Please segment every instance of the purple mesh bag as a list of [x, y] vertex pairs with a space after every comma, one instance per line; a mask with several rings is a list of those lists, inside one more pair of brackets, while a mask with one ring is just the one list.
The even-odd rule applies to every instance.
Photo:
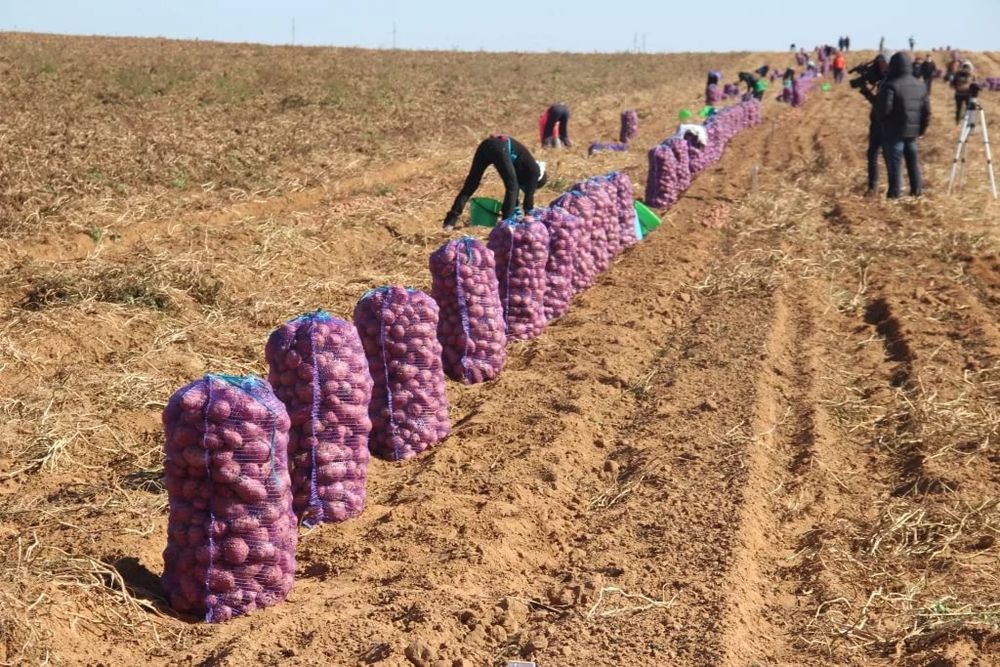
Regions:
[[287, 408], [291, 423], [288, 450], [294, 510], [300, 521], [308, 526], [324, 522], [339, 522], [358, 516], [365, 506], [367, 468], [369, 459], [368, 442], [371, 426], [368, 409], [372, 391], [372, 383], [362, 345], [354, 325], [319, 310], [301, 316], [283, 324], [270, 335], [265, 348], [265, 356], [269, 366], [269, 380], [277, 396]]
[[705, 92], [705, 105], [712, 105], [716, 104], [722, 100], [722, 91], [717, 84], [707, 84]]
[[453, 379], [469, 385], [497, 378], [506, 361], [506, 333], [493, 252], [480, 241], [468, 235], [460, 239], [447, 242], [432, 254], [429, 261], [432, 284], [432, 295], [439, 307], [437, 337], [442, 347], [442, 357], [444, 372]]
[[678, 185], [678, 198], [682, 194], [690, 187], [692, 178], [691, 176], [690, 155], [688, 144], [684, 139], [678, 138], [672, 138], [667, 141], [667, 144], [671, 149], [674, 154], [677, 172], [676, 174]]
[[593, 141], [588, 148], [588, 155], [593, 155], [600, 152], [612, 151], [615, 152], [623, 152], [628, 150], [629, 146], [627, 143], [611, 142], [605, 142]]
[[611, 261], [616, 257], [623, 247], [619, 222], [618, 199], [617, 186], [611, 179], [610, 174], [605, 176], [597, 176], [589, 178], [584, 184], [584, 191], [595, 201], [595, 210], [597, 214], [596, 224], [604, 231], [606, 253], [607, 259], [603, 265], [597, 264], [595, 259], [595, 265], [602, 271], [607, 270]]
[[685, 139], [688, 149], [689, 165], [690, 173], [692, 177], [704, 170], [708, 166], [707, 162], [706, 147], [700, 147], [696, 145], [694, 141]]
[[633, 188], [630, 178], [622, 172], [613, 172], [607, 177], [614, 190], [614, 199], [618, 230], [619, 250], [632, 246], [638, 242], [636, 234]]
[[297, 534], [287, 463], [289, 416], [267, 382], [258, 378], [208, 375], [174, 392], [162, 414], [165, 433], [165, 481], [168, 494], [169, 511], [162, 586], [172, 607], [178, 612], [200, 617], [209, 623], [221, 622], [282, 601], [293, 587]]
[[679, 198], [681, 191], [678, 178], [679, 170], [676, 157], [672, 146], [668, 144], [660, 144], [650, 149], [648, 153], [649, 172], [647, 177], [644, 200], [647, 204], [659, 208], [666, 208], [673, 205]]
[[575, 248], [582, 222], [578, 217], [559, 207], [554, 206], [547, 208], [537, 208], [533, 210], [530, 217], [542, 223], [549, 232], [549, 244], [546, 265], [546, 283], [543, 301], [546, 322], [550, 322], [566, 313], [574, 293], [573, 282]]
[[508, 340], [527, 340], [537, 337], [545, 327], [544, 297], [546, 286], [546, 268], [549, 239], [547, 228], [538, 221], [529, 217], [520, 219], [507, 219], [491, 230], [487, 244], [496, 257], [496, 272], [505, 319]]
[[637, 112], [633, 109], [626, 109], [621, 114], [621, 124], [619, 141], [624, 144], [627, 144], [637, 136], [638, 132], [638, 117]]
[[418, 290], [392, 285], [368, 291], [356, 304], [354, 318], [368, 361], [368, 366], [374, 383], [369, 411], [372, 423], [369, 447], [373, 454], [392, 460], [407, 460], [446, 438], [451, 428], [448, 412], [448, 404], [441, 358], [442, 350], [437, 338], [438, 306], [430, 296]]
[[575, 295], [592, 286], [598, 273], [594, 265], [592, 243], [592, 235], [594, 211], [593, 203], [579, 192], [572, 190], [563, 194], [550, 204], [550, 208], [562, 208], [579, 219], [580, 223], [574, 249], [572, 284]]

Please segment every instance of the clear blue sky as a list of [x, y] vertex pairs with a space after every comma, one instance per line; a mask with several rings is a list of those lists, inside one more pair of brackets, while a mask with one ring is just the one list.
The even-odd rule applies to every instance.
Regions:
[[854, 48], [875, 48], [883, 34], [888, 48], [903, 48], [910, 34], [915, 35], [918, 50], [947, 44], [972, 50], [1000, 50], [1000, 0], [815, 0], [811, 2], [778, 2], [774, 0], [697, 0], [671, 3], [664, 0], [507, 0], [499, 3], [476, 0], [171, 0], [0, 0], [0, 30], [85, 34], [144, 36], [283, 44], [291, 43], [294, 17], [296, 44], [377, 47], [392, 47], [394, 23], [398, 48], [541, 51], [621, 51], [645, 44], [646, 51], [785, 50], [791, 42], [811, 47], [849, 33]]

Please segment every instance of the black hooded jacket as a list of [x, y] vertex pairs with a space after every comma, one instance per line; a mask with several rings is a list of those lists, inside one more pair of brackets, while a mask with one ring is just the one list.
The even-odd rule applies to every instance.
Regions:
[[881, 121], [884, 135], [888, 139], [899, 139], [914, 138], [924, 134], [928, 126], [930, 117], [930, 105], [926, 85], [912, 75], [912, 60], [906, 52], [898, 52], [890, 59], [888, 77], [880, 87], [875, 106], [876, 114]]

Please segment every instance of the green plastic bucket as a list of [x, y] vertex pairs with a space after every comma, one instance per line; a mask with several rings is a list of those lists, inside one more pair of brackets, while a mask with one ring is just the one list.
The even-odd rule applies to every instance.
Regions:
[[661, 221], [657, 215], [643, 203], [639, 201], [634, 201], [634, 207], [639, 220], [639, 224], [642, 230], [643, 237], [647, 236], [650, 232], [661, 226]]
[[470, 221], [471, 225], [495, 228], [501, 212], [502, 206], [501, 202], [491, 198], [485, 197], [472, 197], [470, 207], [471, 214]]

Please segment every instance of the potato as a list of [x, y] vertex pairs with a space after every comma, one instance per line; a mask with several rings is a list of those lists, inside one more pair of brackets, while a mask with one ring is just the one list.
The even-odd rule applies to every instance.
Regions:
[[[290, 463], [291, 480], [294, 487], [293, 504], [295, 513], [305, 525], [344, 520], [360, 514], [365, 503], [368, 450], [367, 441], [372, 427], [368, 414], [373, 382], [367, 367], [364, 349], [355, 326], [317, 310], [287, 322], [271, 334], [264, 352], [269, 365], [269, 378], [278, 397], [285, 403], [293, 424], [288, 438], [296, 443]], [[350, 500], [354, 513], [347, 517], [338, 512], [336, 518], [329, 515], [320, 499], [319, 488], [345, 478], [316, 475], [317, 466], [347, 459], [361, 462], [361, 474], [352, 479], [342, 501]], [[289, 382], [287, 373], [294, 368], [296, 377]]]
[[546, 325], [544, 303], [546, 264], [548, 259], [549, 233], [545, 226], [530, 215], [520, 219], [508, 219], [492, 229], [486, 245], [493, 251], [496, 261], [496, 273], [508, 340], [525, 340], [537, 337]]
[[[176, 391], [163, 411], [165, 437], [165, 472], [169, 512], [162, 584], [170, 603], [176, 610], [201, 616], [206, 622], [220, 622], [262, 606], [258, 598], [263, 589], [259, 582], [240, 580], [247, 568], [258, 568], [271, 561], [293, 562], [296, 536], [291, 519], [291, 499], [287, 457], [289, 419], [285, 408], [264, 380], [209, 375]], [[284, 599], [290, 589], [289, 576], [284, 576], [266, 598], [273, 603]], [[278, 542], [273, 541], [264, 521], [276, 522], [281, 516], [286, 524]]]
[[[436, 336], [441, 345], [444, 372], [453, 379], [468, 384], [491, 380], [498, 376], [506, 361], [506, 337], [493, 252], [481, 242], [469, 236], [447, 242], [431, 255], [429, 262], [432, 281], [432, 295], [440, 308]], [[415, 374], [419, 370], [415, 365], [406, 370]]]
[[[373, 454], [392, 460], [408, 459], [443, 440], [451, 429], [442, 360], [442, 347], [436, 336], [439, 317], [439, 307], [432, 298], [420, 291], [397, 286], [388, 286], [369, 291], [357, 303], [353, 316], [366, 354], [373, 385], [369, 413], [371, 428], [369, 448]], [[415, 376], [410, 366], [417, 368]]]

